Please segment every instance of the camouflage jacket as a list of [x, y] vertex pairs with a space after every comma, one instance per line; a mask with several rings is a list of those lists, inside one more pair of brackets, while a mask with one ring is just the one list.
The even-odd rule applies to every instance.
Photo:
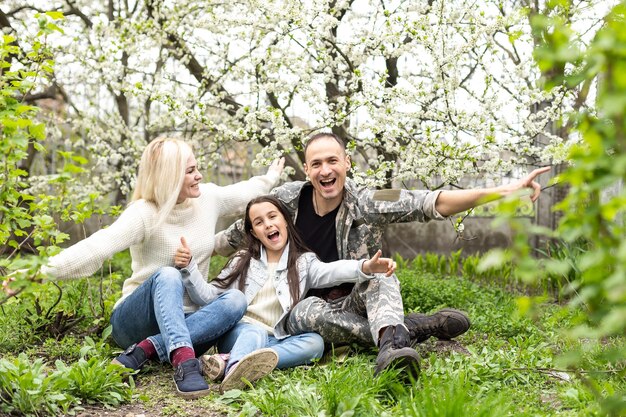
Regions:
[[[349, 177], [345, 184], [344, 197], [336, 218], [336, 243], [340, 259], [357, 259], [368, 258], [382, 247], [382, 237], [387, 224], [417, 221], [426, 222], [433, 219], [438, 220], [445, 219], [435, 209], [435, 203], [440, 191], [409, 190], [399, 189], [373, 190], [358, 187]], [[310, 182], [294, 181], [275, 188], [270, 192], [286, 205], [295, 220], [297, 215], [298, 203], [301, 191], [306, 186], [310, 186]], [[244, 234], [242, 228], [244, 222], [240, 220], [216, 237], [216, 252], [223, 255], [231, 254], [243, 242]]]

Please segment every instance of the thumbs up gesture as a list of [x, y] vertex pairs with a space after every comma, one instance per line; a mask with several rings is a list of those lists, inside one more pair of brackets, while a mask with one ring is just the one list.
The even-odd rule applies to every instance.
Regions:
[[184, 268], [188, 266], [191, 260], [192, 256], [191, 251], [184, 237], [180, 237], [181, 245], [176, 251], [174, 258], [174, 263], [177, 268]]
[[387, 276], [391, 276], [394, 272], [396, 268], [396, 262], [389, 258], [385, 258], [381, 257], [383, 251], [378, 250], [374, 256], [368, 260], [365, 261], [362, 266], [362, 271], [367, 274], [379, 273], [383, 273]]

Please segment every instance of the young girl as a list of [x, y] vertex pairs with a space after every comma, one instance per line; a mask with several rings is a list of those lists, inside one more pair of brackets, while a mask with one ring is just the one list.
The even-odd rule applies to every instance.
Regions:
[[229, 358], [222, 355], [204, 356], [203, 361], [210, 377], [219, 378], [224, 369], [224, 378], [220, 388], [222, 392], [235, 388], [245, 388], [244, 379], [251, 382], [269, 373], [274, 367], [287, 368], [308, 363], [323, 356], [324, 341], [317, 333], [308, 333], [291, 336], [286, 329], [285, 324], [289, 311], [311, 287], [320, 288], [334, 286], [340, 282], [360, 282], [374, 278], [373, 273], [385, 273], [388, 277], [395, 271], [395, 263], [390, 259], [380, 257], [380, 250], [369, 260], [342, 260], [330, 263], [322, 263], [316, 255], [308, 250], [299, 236], [290, 215], [282, 203], [273, 196], [262, 196], [254, 199], [247, 204], [244, 221], [247, 240], [247, 249], [236, 254], [214, 281], [207, 283], [193, 261], [189, 262], [191, 254], [184, 238], [175, 258], [176, 265], [182, 268], [183, 282], [192, 301], [200, 305], [210, 302], [228, 289], [237, 288], [246, 294], [248, 309], [242, 320], [218, 342], [219, 352], [230, 352]]
[[112, 336], [116, 343], [126, 351], [113, 361], [133, 370], [138, 370], [151, 358], [171, 363], [176, 370], [174, 378], [178, 395], [191, 398], [207, 395], [209, 388], [201, 373], [201, 366], [195, 355], [205, 351], [223, 334], [239, 321], [245, 311], [246, 301], [239, 291], [226, 292], [212, 302], [200, 308], [185, 296], [179, 271], [172, 266], [181, 234], [194, 238], [194, 251], [199, 270], [208, 273], [209, 264], [214, 245], [213, 235], [218, 218], [242, 211], [249, 199], [267, 192], [278, 180], [284, 161], [275, 162], [265, 176], [255, 177], [247, 181], [223, 187], [201, 182], [202, 178], [191, 147], [180, 139], [162, 138], [151, 142], [143, 152], [132, 202], [114, 223], [52, 257], [41, 272], [57, 279], [77, 278], [91, 275], [100, 268], [103, 262], [117, 252], [130, 248], [132, 260], [132, 275], [124, 281], [121, 298], [116, 302], [111, 316]]

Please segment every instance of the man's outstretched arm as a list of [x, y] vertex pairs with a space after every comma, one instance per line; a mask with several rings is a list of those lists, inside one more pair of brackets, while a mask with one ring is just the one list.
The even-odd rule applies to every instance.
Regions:
[[446, 217], [465, 211], [477, 206], [509, 195], [524, 189], [530, 189], [532, 192], [530, 199], [534, 202], [538, 198], [541, 191], [541, 186], [534, 180], [537, 176], [549, 171], [552, 167], [542, 167], [534, 170], [525, 177], [515, 182], [494, 187], [469, 190], [445, 190], [440, 193], [435, 204], [437, 212]]

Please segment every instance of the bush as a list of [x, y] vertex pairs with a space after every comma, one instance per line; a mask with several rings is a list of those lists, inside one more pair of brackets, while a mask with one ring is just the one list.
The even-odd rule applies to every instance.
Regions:
[[38, 359], [33, 362], [29, 361], [25, 354], [20, 354], [18, 358], [12, 360], [0, 359], [0, 390], [2, 394], [0, 398], [0, 410], [6, 413], [18, 412], [26, 416], [56, 415], [60, 412], [66, 413], [73, 405], [77, 404], [78, 399], [70, 394], [66, 393], [69, 381], [63, 378], [48, 375], [46, 366], [42, 359]]
[[97, 342], [88, 337], [80, 351], [81, 359], [67, 366], [63, 361], [57, 360], [55, 364], [56, 369], [51, 369], [43, 359], [39, 358], [32, 362], [24, 352], [13, 360], [5, 358], [0, 359], [0, 411], [7, 413], [19, 413], [28, 416], [53, 415], [67, 412], [73, 407], [84, 402], [91, 404], [99, 403], [108, 406], [116, 406], [131, 399], [132, 391], [134, 385], [127, 369], [111, 363], [110, 359], [111, 349], [105, 340], [110, 333], [110, 326], [105, 332], [101, 341]]

